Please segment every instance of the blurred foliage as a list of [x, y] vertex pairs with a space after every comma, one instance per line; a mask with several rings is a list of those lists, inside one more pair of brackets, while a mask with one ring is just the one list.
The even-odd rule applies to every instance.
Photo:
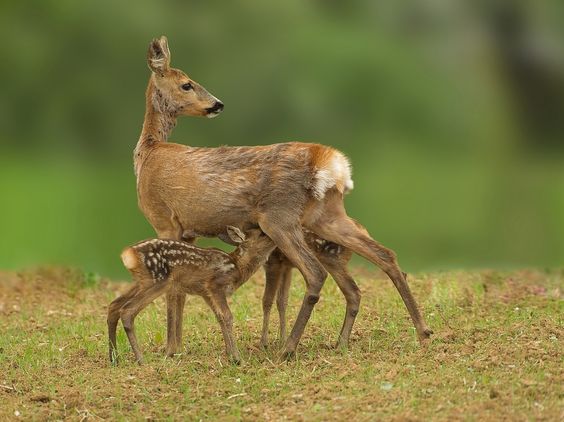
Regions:
[[564, 6], [559, 0], [453, 1], [304, 1], [266, 2], [255, 0], [224, 2], [141, 1], [137, 2], [46, 0], [40, 2], [5, 0], [0, 4], [0, 42], [2, 94], [0, 98], [0, 230], [0, 267], [16, 268], [41, 262], [71, 263], [96, 271], [114, 274], [121, 272], [118, 256], [122, 247], [154, 233], [137, 208], [131, 154], [141, 128], [148, 71], [144, 58], [150, 39], [163, 33], [169, 37], [173, 66], [181, 68], [224, 101], [227, 110], [216, 120], [182, 118], [171, 139], [194, 146], [265, 144], [289, 140], [315, 141], [340, 148], [353, 160], [355, 189], [347, 199], [348, 212], [365, 224], [374, 237], [398, 252], [402, 266], [409, 270], [467, 266], [552, 266], [564, 263]]

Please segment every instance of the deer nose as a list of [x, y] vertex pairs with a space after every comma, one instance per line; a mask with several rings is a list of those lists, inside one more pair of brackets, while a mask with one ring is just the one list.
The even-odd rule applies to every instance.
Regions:
[[213, 106], [206, 109], [207, 112], [210, 113], [216, 113], [216, 114], [220, 112], [224, 109], [224, 104], [220, 101], [216, 101]]

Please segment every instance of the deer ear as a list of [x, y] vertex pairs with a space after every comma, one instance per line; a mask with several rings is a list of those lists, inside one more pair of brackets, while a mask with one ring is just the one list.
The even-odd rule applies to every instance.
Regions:
[[148, 65], [151, 71], [161, 76], [170, 69], [170, 52], [168, 46], [168, 42], [166, 36], [163, 35], [159, 38], [153, 39], [149, 46], [147, 55], [147, 59]]
[[243, 243], [246, 239], [246, 237], [244, 233], [238, 228], [233, 226], [227, 226], [227, 233], [229, 237], [234, 243], [239, 244]]

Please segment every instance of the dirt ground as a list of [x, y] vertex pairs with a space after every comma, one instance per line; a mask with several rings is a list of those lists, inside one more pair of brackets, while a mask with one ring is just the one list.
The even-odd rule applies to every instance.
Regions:
[[[258, 345], [262, 320], [261, 298], [264, 281], [259, 273], [232, 297], [231, 306], [235, 319], [235, 332], [244, 363], [237, 367], [227, 362], [219, 326], [201, 299], [189, 296], [185, 312], [183, 353], [169, 360], [162, 357], [166, 335], [164, 301], [160, 298], [137, 318], [136, 328], [147, 363], [143, 366], [136, 365], [120, 324], [118, 342], [120, 361], [115, 367], [108, 363], [106, 316], [107, 304], [128, 286], [126, 282], [116, 282], [69, 268], [40, 268], [21, 272], [0, 272], [0, 420], [355, 420], [564, 420], [563, 303], [564, 270], [479, 271], [414, 274], [408, 280], [435, 335], [427, 348], [420, 348], [406, 311], [392, 284], [379, 273], [357, 268], [353, 272], [362, 292], [361, 308], [347, 351], [333, 348], [344, 314], [344, 301], [333, 280], [328, 280], [293, 361], [285, 362], [278, 359], [276, 311], [272, 315], [270, 348], [262, 350]], [[303, 282], [295, 273], [289, 308], [289, 324], [295, 319], [303, 293]]]

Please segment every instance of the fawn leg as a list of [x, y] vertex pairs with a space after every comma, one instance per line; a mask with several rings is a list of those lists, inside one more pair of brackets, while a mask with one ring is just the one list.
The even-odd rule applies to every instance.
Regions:
[[139, 364], [143, 364], [143, 357], [139, 347], [134, 327], [134, 320], [138, 313], [157, 298], [165, 292], [168, 287], [168, 283], [161, 283], [150, 285], [147, 289], [141, 290], [122, 307], [120, 311], [120, 315], [126, 333], [136, 358], [136, 360]]
[[265, 272], [265, 288], [262, 301], [263, 313], [263, 321], [260, 344], [262, 348], [266, 348], [268, 342], [269, 320], [271, 308], [273, 304], [275, 295], [278, 289], [280, 283], [281, 269], [280, 262], [278, 258], [278, 251], [271, 253], [271, 255], [264, 266]]
[[286, 265], [284, 267], [282, 271], [281, 278], [281, 282], [278, 289], [277, 298], [277, 307], [279, 315], [279, 340], [282, 344], [286, 339], [287, 335], [286, 322], [286, 311], [288, 303], [289, 293], [291, 282], [292, 269], [293, 267], [289, 261], [286, 261]]
[[261, 228], [274, 242], [286, 256], [300, 271], [304, 277], [307, 286], [302, 305], [295, 323], [288, 339], [286, 340], [283, 355], [286, 358], [290, 358], [295, 354], [295, 350], [313, 310], [314, 305], [318, 302], [320, 291], [324, 283], [327, 273], [314, 254], [309, 248], [304, 239], [301, 225], [297, 222], [292, 222], [291, 219], [285, 220], [289, 222], [284, 224], [284, 217], [279, 215], [275, 216], [268, 214], [259, 219], [259, 224]]
[[344, 321], [337, 342], [337, 347], [347, 348], [350, 336], [354, 322], [358, 313], [361, 297], [359, 288], [348, 271], [346, 265], [349, 259], [342, 260], [337, 257], [333, 258], [324, 256], [321, 262], [331, 275], [337, 284], [345, 298], [346, 302], [346, 309]]
[[341, 199], [329, 204], [333, 209], [324, 214], [323, 218], [318, 220], [308, 228], [321, 237], [349, 248], [378, 266], [389, 276], [401, 296], [415, 326], [419, 340], [422, 343], [429, 338], [432, 332], [428, 327], [407, 284], [404, 274], [398, 266], [395, 253], [391, 250], [386, 248], [370, 237], [366, 229], [346, 215]]
[[109, 341], [109, 358], [112, 363], [117, 362], [117, 356], [115, 352], [117, 346], [116, 339], [116, 331], [118, 322], [120, 318], [120, 308], [139, 291], [139, 285], [137, 284], [132, 286], [123, 294], [109, 304], [107, 320]]
[[226, 295], [222, 292], [212, 292], [209, 296], [203, 297], [214, 313], [220, 325], [226, 347], [226, 352], [229, 358], [233, 363], [238, 364], [242, 361], [233, 335], [233, 317], [227, 302]]

